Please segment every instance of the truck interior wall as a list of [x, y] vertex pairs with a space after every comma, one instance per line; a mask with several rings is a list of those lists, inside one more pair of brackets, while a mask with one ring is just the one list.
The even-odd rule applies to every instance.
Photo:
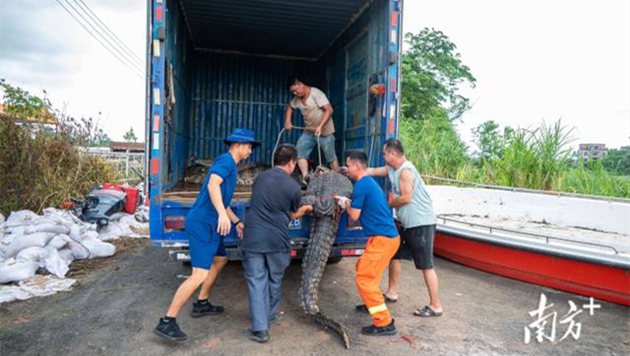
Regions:
[[[165, 120], [165, 145], [163, 190], [172, 187], [180, 180], [192, 157], [207, 159], [224, 152], [223, 138], [237, 126], [254, 130], [257, 138], [263, 142], [262, 147], [254, 151], [251, 162], [269, 162], [278, 134], [284, 125], [284, 109], [292, 96], [286, 87], [286, 78], [292, 74], [300, 75], [307, 83], [326, 91], [335, 111], [333, 117], [336, 126], [337, 154], [343, 165], [343, 152], [351, 147], [369, 150], [372, 141], [365, 134], [374, 131], [374, 151], [371, 164], [381, 164], [378, 152], [383, 143], [382, 124], [378, 114], [368, 120], [368, 87], [370, 83], [384, 83], [387, 73], [388, 1], [378, 0], [344, 31], [317, 61], [277, 56], [264, 56], [194, 49], [179, 3], [167, 0], [167, 67], [172, 64], [175, 101]], [[301, 131], [295, 130], [284, 134], [282, 141], [296, 143]], [[294, 125], [304, 126], [301, 115], [295, 113]]]
[[[269, 163], [279, 133], [284, 126], [285, 109], [292, 96], [286, 86], [286, 80], [291, 74], [296, 74], [317, 86], [321, 85], [321, 79], [325, 78], [325, 72], [313, 62], [301, 60], [214, 52], [198, 50], [195, 54], [192, 72], [192, 95], [190, 111], [190, 130], [189, 155], [205, 159], [215, 157], [225, 151], [224, 139], [234, 128], [241, 127], [253, 130], [257, 140], [262, 142], [261, 147], [253, 151], [250, 161]], [[297, 129], [284, 134], [283, 141], [296, 142], [299, 135]], [[300, 126], [304, 126], [297, 113], [293, 124]]]

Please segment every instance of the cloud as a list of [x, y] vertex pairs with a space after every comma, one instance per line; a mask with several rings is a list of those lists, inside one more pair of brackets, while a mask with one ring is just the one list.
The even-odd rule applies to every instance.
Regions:
[[0, 17], [0, 68], [0, 76], [5, 77], [9, 76], [25, 82], [30, 82], [34, 79], [53, 79], [59, 82], [66, 82], [67, 73], [73, 66], [76, 59], [88, 43], [82, 38], [75, 36], [75, 27], [68, 24], [72, 19], [52, 0], [48, 1], [18, 0], [1, 0]]

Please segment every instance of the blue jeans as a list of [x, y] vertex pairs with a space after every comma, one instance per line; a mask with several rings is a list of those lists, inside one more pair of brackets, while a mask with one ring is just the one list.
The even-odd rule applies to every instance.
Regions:
[[[298, 158], [303, 159], [308, 159], [313, 149], [317, 147], [317, 138], [314, 134], [305, 132], [299, 137], [296, 147], [298, 152]], [[324, 154], [326, 162], [330, 163], [338, 160], [336, 155], [335, 148], [335, 138], [334, 134], [327, 136], [320, 136], [319, 140], [321, 148]]]

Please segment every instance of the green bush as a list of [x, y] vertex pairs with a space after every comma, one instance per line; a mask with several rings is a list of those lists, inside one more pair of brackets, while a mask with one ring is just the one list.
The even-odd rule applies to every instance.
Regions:
[[27, 209], [40, 213], [44, 208], [60, 206], [65, 199], [72, 197], [81, 197], [95, 186], [110, 181], [116, 181], [119, 177], [119, 173], [115, 171], [109, 163], [99, 158], [82, 155], [77, 148], [97, 138], [102, 132], [95, 127], [90, 119], [75, 120], [58, 114], [57, 124], [42, 123], [42, 116], [46, 117], [45, 123], [54, 117], [50, 112], [50, 106], [48, 102], [31, 95], [27, 92], [11, 86], [4, 81], [0, 82], [5, 93], [4, 99], [8, 114], [0, 116], [0, 213], [7, 214], [15, 210]]
[[114, 181], [119, 178], [118, 173], [114, 171], [109, 163], [100, 158], [81, 155], [72, 142], [72, 138], [64, 133], [51, 133], [29, 125], [19, 124], [8, 117], [0, 117], [0, 193], [0, 212], [7, 214], [13, 211], [24, 209], [32, 210], [38, 213], [50, 206], [59, 207], [66, 198], [81, 197], [93, 187], [108, 181]]

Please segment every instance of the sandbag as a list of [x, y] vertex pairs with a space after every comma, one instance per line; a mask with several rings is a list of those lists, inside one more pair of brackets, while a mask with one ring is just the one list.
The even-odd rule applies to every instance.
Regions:
[[27, 226], [23, 225], [16, 225], [16, 226], [4, 228], [6, 234], [7, 233], [15, 235], [24, 235], [26, 230]]
[[109, 243], [103, 242], [97, 239], [86, 239], [81, 242], [90, 252], [90, 258], [107, 257], [111, 256], [115, 254], [116, 250], [115, 246]]
[[65, 248], [58, 250], [58, 252], [61, 258], [65, 261], [68, 266], [73, 262], [75, 258], [73, 252], [68, 248]]
[[11, 257], [15, 256], [18, 252], [23, 250], [29, 247], [37, 246], [42, 247], [46, 246], [48, 242], [57, 234], [53, 233], [40, 232], [34, 234], [28, 235], [24, 235], [12, 241], [10, 245], [6, 248], [5, 253], [5, 257]]
[[99, 239], [99, 233], [95, 231], [86, 231], [81, 237], [81, 241], [85, 240], [94, 239]]
[[0, 235], [0, 244], [3, 244], [8, 246], [18, 235], [12, 234], [6, 234], [6, 233]]
[[0, 267], [0, 284], [19, 281], [32, 277], [36, 272], [40, 265], [36, 262], [17, 262], [13, 264]]
[[13, 264], [16, 262], [15, 258], [8, 258], [1, 261], [0, 262], [0, 267]]
[[43, 263], [46, 270], [50, 273], [60, 278], [64, 278], [69, 269], [68, 264], [62, 258], [57, 250], [51, 247], [47, 247], [48, 253], [48, 257], [44, 259]]
[[75, 224], [70, 227], [69, 237], [74, 240], [76, 241], [80, 241], [81, 240], [81, 236], [85, 233], [85, 228], [78, 224]]
[[31, 234], [39, 232], [48, 232], [67, 235], [71, 231], [68, 227], [61, 225], [53, 223], [44, 223], [36, 225], [28, 226], [25, 230], [25, 234]]
[[69, 236], [61, 234], [53, 237], [46, 246], [47, 247], [51, 247], [57, 250], [60, 250], [64, 248], [69, 244], [71, 240]]
[[118, 222], [111, 222], [106, 226], [99, 231], [98, 238], [103, 241], [107, 241], [117, 239], [122, 236], [128, 236], [133, 234], [133, 230], [132, 232], [127, 225], [122, 224], [119, 220]]
[[84, 224], [78, 217], [66, 210], [58, 210], [54, 208], [47, 208], [43, 210], [43, 215], [47, 218], [52, 220], [58, 223], [71, 224]]
[[90, 252], [88, 248], [82, 244], [73, 240], [69, 242], [68, 246], [72, 253], [75, 259], [79, 260], [86, 259], [90, 257]]
[[20, 251], [16, 254], [15, 259], [18, 262], [39, 262], [40, 267], [44, 267], [43, 261], [50, 256], [50, 252], [46, 248], [37, 246], [33, 246]]
[[20, 210], [22, 211], [12, 212], [6, 220], [4, 227], [11, 227], [15, 226], [22, 225], [27, 221], [35, 220], [39, 218], [39, 216], [33, 212], [29, 210]]

